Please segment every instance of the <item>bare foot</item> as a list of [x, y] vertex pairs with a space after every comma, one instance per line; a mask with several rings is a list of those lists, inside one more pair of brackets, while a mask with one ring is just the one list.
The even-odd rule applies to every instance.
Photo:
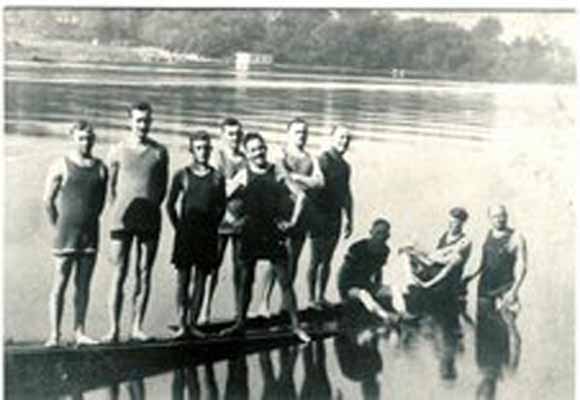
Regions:
[[101, 338], [101, 342], [104, 343], [118, 343], [119, 341], [119, 332], [117, 331], [110, 331], [108, 334]]
[[96, 345], [100, 343], [99, 341], [83, 334], [77, 334], [75, 340], [75, 345], [78, 346], [87, 346]]
[[304, 330], [300, 328], [294, 328], [292, 331], [292, 332], [301, 343], [308, 343], [312, 340], [310, 336]]
[[152, 339], [149, 335], [145, 334], [142, 330], [133, 330], [133, 332], [131, 334], [130, 339], [134, 341], [145, 342], [152, 340]]
[[44, 344], [45, 347], [50, 348], [56, 347], [59, 346], [59, 337], [49, 337], [47, 341]]
[[207, 334], [196, 328], [197, 327], [190, 326], [189, 329], [191, 335], [196, 338], [202, 339], [207, 337]]
[[244, 324], [240, 322], [236, 323], [230, 327], [226, 328], [219, 332], [218, 336], [227, 336], [242, 335], [244, 332]]
[[189, 336], [189, 331], [184, 327], [180, 327], [175, 331], [174, 331], [172, 335], [174, 339], [181, 339], [185, 338]]
[[259, 309], [257, 313], [257, 316], [260, 317], [269, 318], [271, 315], [271, 313], [268, 307], [264, 304], [262, 304]]

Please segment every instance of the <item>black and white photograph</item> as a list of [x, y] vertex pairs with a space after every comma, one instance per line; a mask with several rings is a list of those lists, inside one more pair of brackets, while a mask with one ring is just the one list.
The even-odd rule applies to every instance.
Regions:
[[577, 14], [574, 8], [480, 8], [294, 7], [280, 3], [267, 8], [234, 6], [208, 9], [136, 5], [131, 7], [11, 5], [3, 7], [3, 239], [3, 397], [9, 399], [155, 400], [160, 399], [290, 399], [313, 400], [382, 399], [574, 399], [575, 382], [577, 119]]

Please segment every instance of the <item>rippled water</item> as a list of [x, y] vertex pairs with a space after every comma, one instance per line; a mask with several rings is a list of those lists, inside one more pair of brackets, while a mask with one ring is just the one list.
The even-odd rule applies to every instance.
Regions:
[[[101, 140], [94, 152], [104, 158], [110, 141], [118, 141], [127, 126], [125, 106], [136, 100], [148, 100], [154, 105], [154, 136], [170, 145], [172, 171], [189, 161], [179, 135], [200, 126], [216, 133], [220, 119], [230, 114], [242, 120], [246, 131], [260, 130], [273, 142], [281, 142], [287, 121], [299, 115], [311, 122], [311, 149], [316, 154], [332, 124], [343, 122], [351, 127], [356, 138], [347, 157], [352, 166], [355, 207], [355, 239], [366, 235], [371, 220], [385, 214], [393, 224], [392, 248], [411, 235], [430, 246], [445, 227], [447, 209], [461, 203], [472, 214], [466, 228], [478, 249], [488, 227], [484, 208], [496, 201], [507, 203], [512, 223], [527, 236], [531, 268], [521, 293], [523, 310], [515, 321], [492, 313], [478, 313], [472, 292], [465, 315], [434, 315], [398, 332], [387, 332], [382, 328], [358, 327], [344, 330], [345, 335], [299, 348], [285, 348], [202, 366], [179, 366], [165, 373], [97, 388], [79, 387], [85, 398], [159, 399], [198, 398], [385, 398], [433, 399], [446, 398], [571, 398], [573, 394], [574, 259], [575, 87], [548, 85], [519, 85], [402, 80], [365, 76], [345, 76], [284, 71], [251, 72], [243, 76], [227, 69], [24, 63], [5, 64], [5, 156], [4, 337], [16, 340], [41, 340], [47, 333], [46, 303], [51, 282], [50, 232], [39, 204], [48, 163], [66, 151], [66, 129], [71, 121], [81, 116], [93, 120]], [[166, 324], [174, 322], [175, 273], [169, 265], [172, 234], [166, 223], [154, 275], [154, 288], [145, 328], [157, 335], [167, 335]], [[106, 236], [109, 215], [104, 213], [101, 255], [94, 278], [87, 329], [98, 337], [107, 329], [105, 299], [111, 277]], [[231, 265], [225, 263], [216, 298], [217, 317], [232, 317]], [[296, 286], [301, 307], [306, 303], [305, 271], [310, 253], [305, 249]], [[329, 296], [336, 301], [335, 274], [350, 241], [341, 241], [334, 259]], [[63, 330], [70, 336], [70, 293]], [[475, 250], [468, 267], [476, 268], [480, 256]], [[398, 273], [387, 265], [387, 278], [396, 280]]]

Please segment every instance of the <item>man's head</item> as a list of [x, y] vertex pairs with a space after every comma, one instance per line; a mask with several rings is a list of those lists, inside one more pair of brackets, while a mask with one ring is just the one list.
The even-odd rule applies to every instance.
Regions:
[[350, 143], [351, 137], [349, 129], [343, 125], [334, 126], [331, 132], [332, 140], [332, 147], [340, 154], [344, 154], [348, 149]]
[[461, 233], [463, 228], [464, 223], [466, 222], [469, 216], [468, 212], [462, 207], [453, 207], [449, 212], [449, 232], [455, 234]]
[[232, 150], [238, 150], [242, 140], [243, 135], [242, 126], [239, 120], [229, 117], [223, 120], [220, 124], [221, 134], [222, 132], [222, 138], [228, 145]]
[[265, 167], [267, 163], [267, 146], [265, 141], [261, 134], [254, 132], [250, 132], [245, 135], [243, 141], [243, 145], [245, 154], [248, 161], [252, 164], [258, 167]]
[[194, 163], [200, 164], [206, 166], [208, 165], [211, 152], [212, 148], [210, 135], [204, 130], [200, 130], [193, 133], [189, 136], [189, 149], [192, 155]]
[[153, 110], [150, 104], [146, 102], [138, 102], [140, 103], [135, 103], [130, 106], [128, 111], [131, 122], [131, 128], [132, 132], [136, 135], [138, 139], [145, 139], [150, 129], [152, 121], [152, 114]]
[[76, 149], [81, 157], [90, 157], [92, 153], [92, 149], [94, 145], [95, 141], [95, 136], [94, 132], [93, 127], [90, 123], [85, 120], [79, 120], [73, 124], [69, 131], [69, 133], [73, 139], [76, 145]]
[[488, 214], [492, 227], [497, 230], [504, 230], [507, 228], [508, 218], [507, 208], [503, 205], [493, 205], [488, 208]]
[[390, 235], [390, 223], [386, 219], [382, 218], [377, 218], [373, 223], [370, 230], [371, 239], [374, 241], [384, 243], [389, 239]]
[[304, 119], [300, 118], [295, 118], [289, 122], [287, 126], [288, 138], [288, 142], [300, 149], [303, 149], [306, 144], [308, 137], [308, 124]]

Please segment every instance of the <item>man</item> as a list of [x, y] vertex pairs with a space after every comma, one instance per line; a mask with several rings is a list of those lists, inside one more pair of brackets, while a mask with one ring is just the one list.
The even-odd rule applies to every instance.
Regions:
[[130, 338], [139, 341], [149, 341], [149, 336], [142, 331], [142, 324], [146, 313], [150, 292], [151, 273], [157, 251], [161, 226], [161, 216], [160, 207], [166, 194], [167, 187], [169, 158], [166, 147], [148, 137], [152, 121], [152, 108], [148, 103], [142, 102], [130, 106], [129, 111], [131, 130], [125, 139], [112, 149], [110, 156], [112, 215], [111, 238], [111, 258], [114, 270], [110, 299], [110, 330], [103, 340], [114, 342], [119, 341], [120, 327], [120, 320], [123, 302], [123, 289], [130, 263], [132, 245], [135, 241], [137, 248], [135, 263], [136, 282], [132, 300], [133, 316]]
[[350, 186], [350, 167], [343, 157], [348, 149], [351, 137], [349, 130], [344, 126], [340, 125], [333, 127], [331, 135], [331, 147], [320, 155], [319, 162], [324, 178], [325, 186], [318, 190], [313, 197], [313, 205], [311, 215], [311, 223], [312, 255], [310, 267], [308, 272], [309, 294], [309, 299], [312, 307], [318, 308], [328, 305], [325, 295], [330, 273], [330, 265], [342, 228], [342, 214], [345, 213], [344, 237], [349, 238], [352, 232], [352, 219], [353, 211], [352, 196]]
[[[288, 249], [290, 278], [293, 285], [297, 272], [299, 258], [309, 229], [310, 198], [313, 189], [324, 187], [324, 178], [317, 159], [304, 150], [308, 139], [308, 125], [306, 121], [300, 118], [295, 118], [287, 124], [288, 141], [287, 146], [282, 150], [283, 154], [277, 165], [283, 176], [286, 184], [296, 200], [298, 194], [303, 195], [305, 200], [304, 209], [298, 224], [289, 235], [287, 243]], [[269, 270], [264, 277], [261, 309], [259, 313], [267, 316], [270, 312], [270, 300], [275, 281], [273, 271]]]
[[395, 290], [394, 307], [405, 315], [409, 308], [417, 309], [426, 306], [438, 305], [457, 300], [461, 284], [461, 279], [465, 266], [471, 254], [472, 243], [462, 230], [469, 216], [466, 210], [461, 207], [454, 207], [449, 212], [449, 219], [448, 228], [439, 240], [435, 250], [429, 253], [421, 251], [412, 246], [404, 247], [399, 250], [406, 265], [402, 267], [411, 271], [409, 285], [403, 288], [404, 298]]
[[379, 218], [373, 222], [370, 232], [370, 237], [356, 242], [350, 246], [346, 255], [338, 276], [338, 286], [340, 295], [343, 300], [353, 300], [359, 303], [371, 314], [387, 322], [391, 322], [393, 318], [381, 303], [385, 298], [390, 296], [390, 290], [382, 282], [382, 270], [387, 261], [390, 251], [386, 243], [390, 235], [390, 223], [384, 219]]
[[[197, 131], [189, 137], [189, 145], [192, 156], [192, 164], [177, 171], [173, 178], [167, 204], [167, 211], [176, 232], [172, 261], [178, 272], [177, 304], [180, 318], [180, 329], [175, 336], [180, 337], [190, 334], [200, 337], [205, 336], [194, 327], [200, 312], [207, 278], [218, 266], [218, 228], [225, 212], [225, 182], [223, 176], [208, 164], [211, 151], [211, 142], [209, 134], [204, 131]], [[193, 292], [190, 300], [189, 292], [192, 265], [196, 268]], [[176, 209], [177, 198], [181, 199], [180, 214]]]
[[103, 162], [91, 154], [96, 138], [90, 123], [81, 120], [75, 123], [70, 131], [76, 147], [72, 153], [57, 160], [49, 170], [44, 197], [44, 202], [49, 221], [55, 227], [56, 233], [53, 248], [55, 267], [54, 280], [49, 302], [51, 333], [45, 344], [50, 347], [59, 345], [61, 336], [61, 324], [64, 305], [64, 297], [70, 276], [75, 268], [74, 325], [75, 341], [77, 345], [90, 345], [98, 342], [85, 334], [85, 319], [89, 301], [90, 285], [97, 255], [99, 234], [99, 219], [104, 206], [107, 184], [107, 169]]
[[[219, 277], [219, 269], [222, 263], [226, 248], [231, 238], [232, 248], [232, 261], [234, 290], [237, 294], [239, 290], [239, 276], [236, 259], [239, 251], [239, 239], [242, 225], [244, 220], [241, 211], [241, 198], [232, 197], [228, 200], [225, 214], [222, 222], [219, 228], [218, 245], [218, 263], [217, 267], [211, 271], [210, 280], [210, 284], [205, 301], [205, 311], [202, 315], [208, 323], [211, 317], [212, 304]], [[234, 118], [227, 118], [222, 121], [220, 125], [222, 144], [213, 154], [214, 158], [212, 163], [228, 182], [243, 168], [246, 163], [246, 159], [241, 149], [241, 145], [243, 134], [241, 122]]]
[[288, 268], [288, 257], [286, 245], [286, 233], [295, 227], [300, 216], [303, 201], [299, 200], [292, 203], [288, 189], [281, 180], [274, 165], [267, 161], [267, 146], [262, 136], [257, 133], [249, 133], [245, 136], [243, 144], [248, 163], [229, 183], [227, 190], [228, 198], [238, 194], [242, 197], [243, 210], [246, 220], [241, 231], [239, 257], [240, 289], [236, 303], [237, 317], [234, 326], [226, 330], [222, 334], [235, 333], [243, 330], [252, 294], [255, 267], [259, 260], [268, 260], [275, 273], [282, 290], [284, 301], [288, 306], [293, 332], [299, 340], [306, 342], [311, 339], [299, 326], [295, 293], [293, 289]]
[[522, 234], [509, 227], [507, 208], [503, 205], [494, 205], [487, 210], [491, 223], [491, 228], [484, 242], [480, 267], [477, 271], [465, 278], [463, 282], [466, 285], [481, 273], [478, 286], [478, 300], [483, 301], [489, 301], [499, 309], [517, 309], [519, 302], [518, 294], [527, 272], [527, 248], [525, 239]]

